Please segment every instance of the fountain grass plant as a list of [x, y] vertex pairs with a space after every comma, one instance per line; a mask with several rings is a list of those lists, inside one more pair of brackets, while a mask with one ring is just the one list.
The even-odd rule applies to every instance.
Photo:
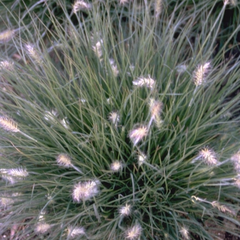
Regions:
[[[54, 28], [43, 37], [41, 30], [45, 25], [40, 21], [34, 23], [34, 33], [19, 22], [21, 34], [4, 43], [1, 54], [0, 123], [1, 169], [0, 194], [1, 220], [0, 235], [10, 232], [10, 239], [131, 239], [170, 239], [216, 239], [212, 228], [207, 224], [210, 220], [215, 231], [225, 230], [238, 237], [240, 224], [237, 217], [240, 201], [239, 106], [240, 98], [237, 93], [240, 83], [239, 59], [223, 59], [227, 46], [216, 53], [215, 49], [221, 23], [227, 3], [223, 5], [218, 17], [209, 15], [203, 25], [195, 20], [208, 15], [207, 11], [194, 11], [177, 4], [172, 12], [168, 13], [166, 6], [156, 14], [146, 2], [133, 1], [116, 6], [116, 15], [110, 1], [101, 1], [91, 7], [91, 17], [84, 19], [81, 10], [76, 13], [79, 23], [74, 25], [63, 2], [59, 1], [64, 16], [60, 23], [50, 9], [46, 12]], [[15, 55], [8, 54], [8, 46], [15, 49]]]

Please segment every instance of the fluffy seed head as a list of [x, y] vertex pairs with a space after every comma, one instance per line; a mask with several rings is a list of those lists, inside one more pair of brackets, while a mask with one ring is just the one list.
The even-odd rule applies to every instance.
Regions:
[[163, 0], [155, 0], [155, 16], [157, 19], [160, 15], [162, 11]]
[[14, 184], [18, 182], [18, 179], [8, 175], [4, 175], [4, 174], [0, 177], [2, 177], [2, 179], [10, 183], [10, 184]]
[[81, 201], [85, 201], [90, 199], [98, 194], [99, 192], [98, 186], [100, 185], [100, 181], [98, 180], [92, 180], [94, 181], [80, 182], [74, 185], [73, 194], [72, 192], [72, 197], [74, 201], [80, 203]]
[[151, 119], [149, 124], [151, 124], [153, 120], [156, 124], [158, 128], [159, 127], [160, 128], [163, 122], [160, 115], [161, 114], [163, 105], [162, 102], [155, 100], [151, 98], [150, 101], [149, 106], [151, 115]]
[[233, 160], [235, 170], [239, 173], [240, 173], [240, 151], [236, 153], [231, 157], [232, 162]]
[[14, 30], [10, 30], [8, 29], [0, 33], [0, 43], [4, 43], [10, 41], [13, 37], [15, 32]]
[[150, 101], [149, 105], [151, 114], [151, 115], [154, 119], [158, 118], [156, 117], [159, 116], [162, 110], [162, 106], [163, 106], [162, 102], [155, 100], [151, 98]]
[[195, 71], [194, 70], [193, 76], [194, 82], [196, 86], [198, 86], [202, 85], [206, 82], [206, 78], [211, 68], [211, 66], [210, 62], [208, 62], [202, 65], [199, 65]]
[[144, 153], [140, 152], [139, 151], [138, 158], [138, 165], [141, 166], [147, 159], [147, 157]]
[[0, 117], [0, 127], [7, 131], [12, 132], [19, 132], [20, 130], [18, 128], [16, 123], [11, 119], [7, 117], [1, 116]]
[[77, 227], [69, 226], [67, 229], [69, 239], [70, 238], [76, 238], [76, 237], [81, 235], [85, 235], [85, 229], [82, 227]]
[[46, 212], [47, 211], [41, 210], [39, 216], [38, 217], [38, 221], [41, 222], [45, 222], [45, 218]]
[[109, 59], [109, 62], [114, 76], [117, 77], [119, 73], [119, 71], [116, 64], [115, 65], [115, 61], [113, 59]]
[[20, 168], [17, 168], [13, 169], [0, 169], [0, 172], [2, 176], [1, 175], [2, 179], [3, 179], [11, 183], [12, 184], [14, 184], [20, 180], [21, 180], [27, 176], [29, 175], [26, 169]]
[[118, 172], [123, 168], [123, 164], [119, 161], [117, 160], [113, 162], [112, 163], [110, 167], [110, 169], [114, 172]]
[[64, 118], [60, 121], [61, 123], [64, 127], [64, 128], [69, 129], [69, 122], [67, 118], [66, 117]]
[[79, 11], [83, 10], [87, 10], [91, 9], [92, 5], [86, 2], [81, 0], [77, 0], [73, 5], [73, 11], [75, 14]]
[[102, 39], [96, 43], [92, 48], [96, 56], [101, 60], [103, 54], [102, 51], [103, 40]]
[[224, 1], [224, 5], [228, 5], [228, 4], [233, 6], [237, 6], [237, 0], [224, 0], [223, 3]]
[[109, 119], [116, 128], [117, 126], [117, 125], [120, 119], [119, 113], [115, 111], [111, 112], [109, 115]]
[[133, 85], [141, 87], [143, 86], [151, 89], [152, 90], [154, 89], [155, 85], [155, 81], [156, 80], [152, 79], [149, 75], [148, 78], [143, 77], [139, 77], [139, 78], [133, 81]]
[[0, 206], [4, 208], [6, 208], [10, 206], [10, 205], [14, 203], [14, 202], [9, 195], [8, 197], [6, 196], [2, 196], [4, 197], [0, 197]]
[[141, 126], [139, 127], [138, 127], [130, 131], [129, 136], [134, 145], [134, 146], [146, 136], [147, 136], [148, 132], [148, 128], [145, 126]]
[[1, 194], [0, 197], [0, 206], [4, 208], [10, 207], [17, 199], [18, 196], [19, 198], [22, 194], [18, 192], [14, 192], [16, 193], [8, 194]]
[[232, 210], [226, 206], [225, 205], [221, 205], [219, 202], [215, 201], [214, 200], [211, 204], [213, 207], [218, 209], [218, 210], [222, 212], [227, 213], [234, 216], [235, 215], [237, 214]]
[[131, 205], [127, 204], [124, 206], [120, 207], [119, 212], [121, 216], [129, 216], [131, 213]]
[[141, 235], [142, 229], [140, 225], [138, 224], [135, 225], [127, 230], [126, 234], [126, 238], [132, 240], [136, 239]]
[[56, 160], [58, 164], [58, 165], [66, 167], [70, 167], [72, 166], [71, 159], [67, 154], [59, 154]]
[[180, 232], [184, 239], [185, 240], [189, 240], [189, 232], [187, 228], [185, 227], [181, 227]]
[[215, 166], [220, 163], [219, 162], [217, 159], [216, 153], [212, 150], [208, 148], [202, 148], [204, 149], [200, 150], [198, 155], [196, 159], [195, 158], [195, 162], [197, 160], [203, 160], [203, 162], [207, 164], [213, 166]]
[[12, 70], [15, 68], [13, 67], [14, 63], [13, 62], [6, 60], [2, 61], [0, 63], [0, 70]]
[[42, 63], [42, 59], [40, 55], [35, 48], [33, 44], [27, 43], [29, 44], [25, 44], [25, 47], [29, 56], [38, 63]]
[[123, 5], [127, 3], [128, 2], [130, 1], [128, 0], [119, 0], [120, 5]]
[[55, 122], [56, 121], [55, 118], [57, 115], [58, 114], [56, 110], [51, 110], [53, 111], [45, 111], [44, 118], [44, 119], [48, 121], [52, 121]]
[[237, 177], [234, 182], [234, 185], [240, 189], [240, 176], [237, 176]]
[[39, 222], [36, 226], [35, 228], [35, 232], [39, 234], [44, 234], [48, 232], [50, 230], [51, 226], [51, 225], [48, 224], [43, 222]]
[[28, 176], [29, 174], [26, 169], [21, 168], [17, 168], [15, 169], [8, 169], [7, 172], [8, 175], [11, 176], [19, 178], [23, 178]]

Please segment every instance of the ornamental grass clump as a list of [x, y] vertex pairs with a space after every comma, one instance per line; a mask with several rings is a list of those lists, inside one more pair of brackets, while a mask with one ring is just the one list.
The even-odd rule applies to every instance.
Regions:
[[[11, 18], [13, 29], [20, 29], [9, 42], [4, 42], [1, 48], [1, 62], [10, 61], [12, 69], [0, 69], [0, 83], [9, 87], [0, 89], [0, 191], [0, 238], [10, 232], [11, 238], [20, 240], [43, 239], [138, 240], [214, 239], [217, 231], [224, 231], [235, 236], [240, 235], [238, 218], [240, 199], [239, 135], [240, 125], [240, 98], [238, 93], [240, 84], [240, 59], [225, 59], [226, 52], [231, 51], [229, 41], [216, 52], [223, 16], [228, 5], [222, 2], [220, 12], [214, 14], [215, 5], [209, 5], [207, 0], [201, 1], [200, 7], [188, 5], [188, 1], [169, 3], [165, 1], [76, 1], [70, 4], [65, 4], [59, 0], [55, 9], [61, 9], [62, 16], [60, 21], [50, 2], [44, 1], [45, 12], [50, 24], [45, 25], [45, 18], [36, 18], [29, 7], [28, 16], [33, 18], [34, 31], [30, 31], [25, 21], [24, 12], [17, 17], [12, 13]], [[74, 37], [69, 36], [67, 29], [73, 29]], [[203, 24], [199, 19], [206, 20]]]

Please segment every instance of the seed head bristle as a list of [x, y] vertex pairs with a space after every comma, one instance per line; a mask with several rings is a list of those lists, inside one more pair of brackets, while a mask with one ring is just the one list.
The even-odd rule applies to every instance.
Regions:
[[131, 0], [119, 0], [119, 4], [122, 5], [123, 5], [129, 2]]
[[151, 98], [150, 101], [150, 103], [149, 103], [151, 115], [154, 119], [158, 116], [159, 116], [162, 110], [163, 105], [162, 102], [155, 100]]
[[45, 111], [44, 115], [44, 119], [48, 121], [56, 122], [55, 118], [58, 114], [56, 110], [52, 110], [50, 111]]
[[44, 234], [48, 232], [50, 230], [51, 226], [51, 225], [48, 224], [43, 222], [39, 222], [36, 226], [35, 228], [35, 232], [39, 234]]
[[233, 160], [234, 167], [238, 174], [239, 172], [240, 174], [240, 151], [236, 153], [231, 157], [232, 162]]
[[238, 175], [234, 182], [234, 185], [240, 189], [240, 176]]
[[86, 233], [84, 228], [82, 227], [78, 227], [68, 226], [67, 230], [68, 234], [68, 237], [71, 238], [76, 238], [76, 237], [81, 235], [85, 235], [85, 233]]
[[7, 175], [18, 178], [23, 178], [28, 176], [29, 174], [26, 169], [21, 168], [18, 168], [14, 169], [8, 169], [7, 171]]
[[63, 118], [60, 122], [63, 126], [64, 128], [69, 129], [69, 122], [66, 116], [65, 118]]
[[138, 156], [138, 165], [140, 166], [147, 160], [147, 156], [143, 153], [139, 151]]
[[223, 3], [224, 1], [224, 5], [238, 6], [237, 5], [237, 0], [224, 0]]
[[138, 224], [135, 225], [127, 230], [126, 234], [126, 238], [132, 240], [136, 239], [141, 235], [142, 229], [140, 225]]
[[162, 11], [163, 0], [155, 0], [155, 17], [158, 18], [159, 18], [160, 15]]
[[114, 111], [110, 113], [108, 119], [109, 117], [109, 119], [114, 126], [117, 127], [118, 123], [120, 119], [119, 113], [115, 111]]
[[192, 163], [198, 160], [201, 160], [206, 164], [213, 166], [215, 166], [219, 164], [219, 161], [217, 159], [217, 155], [213, 150], [206, 147], [204, 148], [203, 149], [199, 151], [198, 155], [192, 162]]
[[16, 201], [19, 199], [16, 199], [22, 195], [22, 194], [18, 192], [15, 192], [11, 194], [1, 194], [0, 197], [0, 206], [4, 208], [6, 208], [10, 206]]
[[100, 61], [101, 59], [103, 54], [102, 49], [103, 41], [101, 38], [101, 40], [97, 42], [93, 47], [92, 45], [92, 48], [95, 54], [99, 59]]
[[14, 202], [14, 201], [10, 195], [8, 196], [0, 196], [0, 206], [4, 208], [6, 208], [13, 204]]
[[94, 181], [80, 182], [74, 185], [73, 194], [72, 192], [72, 197], [74, 201], [79, 203], [79, 202], [88, 200], [90, 199], [99, 193], [98, 187], [100, 184], [101, 183], [97, 180], [92, 180]]
[[155, 80], [153, 79], [149, 76], [147, 78], [143, 77], [139, 77], [139, 78], [133, 81], [133, 85], [141, 87], [145, 86], [146, 87], [151, 89], [152, 90], [154, 89], [155, 85]]
[[109, 59], [109, 62], [114, 76], [117, 77], [119, 73], [119, 71], [116, 64], [115, 63], [114, 59]]
[[0, 64], [0, 70], [13, 70], [14, 69], [13, 65], [15, 64], [11, 61], [5, 60], [3, 61], [1, 61]]
[[131, 213], [131, 205], [129, 204], [127, 204], [125, 205], [121, 207], [120, 206], [119, 212], [121, 216], [129, 216]]
[[73, 5], [73, 11], [75, 14], [79, 11], [83, 10], [87, 10], [91, 9], [92, 5], [91, 4], [81, 0], [77, 0]]
[[46, 211], [45, 210], [41, 210], [39, 216], [38, 217], [38, 221], [41, 222], [45, 222]]
[[14, 184], [20, 180], [21, 180], [29, 175], [26, 169], [20, 168], [14, 168], [12, 169], [0, 169], [0, 172], [2, 176], [2, 180], [3, 179], [7, 181], [11, 183], [9, 184]]
[[0, 127], [7, 131], [12, 132], [20, 132], [20, 131], [17, 126], [17, 123], [15, 122], [11, 119], [7, 117], [1, 116], [0, 117]]
[[151, 117], [148, 127], [149, 128], [152, 123], [153, 120], [156, 124], [159, 129], [161, 127], [163, 122], [160, 115], [161, 114], [163, 105], [162, 102], [155, 100], [151, 98], [150, 101], [149, 105], [151, 116]]
[[133, 143], [134, 145], [134, 146], [146, 136], [147, 136], [148, 132], [148, 128], [145, 126], [139, 126], [141, 127], [134, 128], [134, 129], [130, 131], [129, 136], [129, 137]]
[[38, 63], [42, 63], [42, 59], [39, 53], [36, 49], [33, 44], [31, 44], [29, 43], [25, 45], [25, 47], [29, 56]]
[[0, 43], [4, 43], [10, 41], [14, 36], [15, 31], [13, 30], [8, 29], [0, 33]]
[[189, 230], [185, 227], [181, 227], [180, 232], [184, 239], [185, 240], [189, 240]]
[[224, 213], [229, 213], [229, 214], [234, 216], [235, 215], [237, 214], [232, 210], [226, 206], [225, 205], [221, 205], [219, 202], [215, 201], [214, 201], [210, 204], [215, 208], [216, 208], [220, 211]]
[[113, 172], [119, 172], [123, 167], [123, 165], [120, 161], [116, 160], [117, 161], [112, 162], [110, 168]]
[[72, 166], [71, 159], [67, 154], [59, 154], [56, 160], [59, 165], [62, 166], [67, 167], [67, 168]]
[[202, 65], [199, 65], [195, 71], [194, 70], [193, 76], [194, 82], [196, 86], [198, 86], [202, 85], [206, 82], [206, 78], [208, 74], [210, 69], [211, 69], [211, 65], [210, 62], [208, 62]]

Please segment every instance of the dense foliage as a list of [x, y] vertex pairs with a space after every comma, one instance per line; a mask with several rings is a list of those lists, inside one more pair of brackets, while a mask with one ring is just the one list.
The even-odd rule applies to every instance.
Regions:
[[233, 1], [149, 1], [78, 1], [74, 3], [57, 0], [53, 1], [39, 1], [33, 4], [29, 1], [15, 1], [13, 5], [4, 0], [0, 11], [5, 10], [6, 14], [1, 16], [4, 27], [0, 34], [1, 53], [0, 66], [0, 151], [1, 155], [0, 168], [0, 202], [1, 236], [10, 232], [11, 239], [156, 239], [214, 239], [216, 232], [224, 230], [236, 236], [240, 234], [238, 216], [240, 199], [239, 104], [240, 72], [236, 34], [239, 30], [238, 19], [233, 16], [229, 30], [223, 29], [226, 12], [230, 10], [238, 11], [238, 5]]

